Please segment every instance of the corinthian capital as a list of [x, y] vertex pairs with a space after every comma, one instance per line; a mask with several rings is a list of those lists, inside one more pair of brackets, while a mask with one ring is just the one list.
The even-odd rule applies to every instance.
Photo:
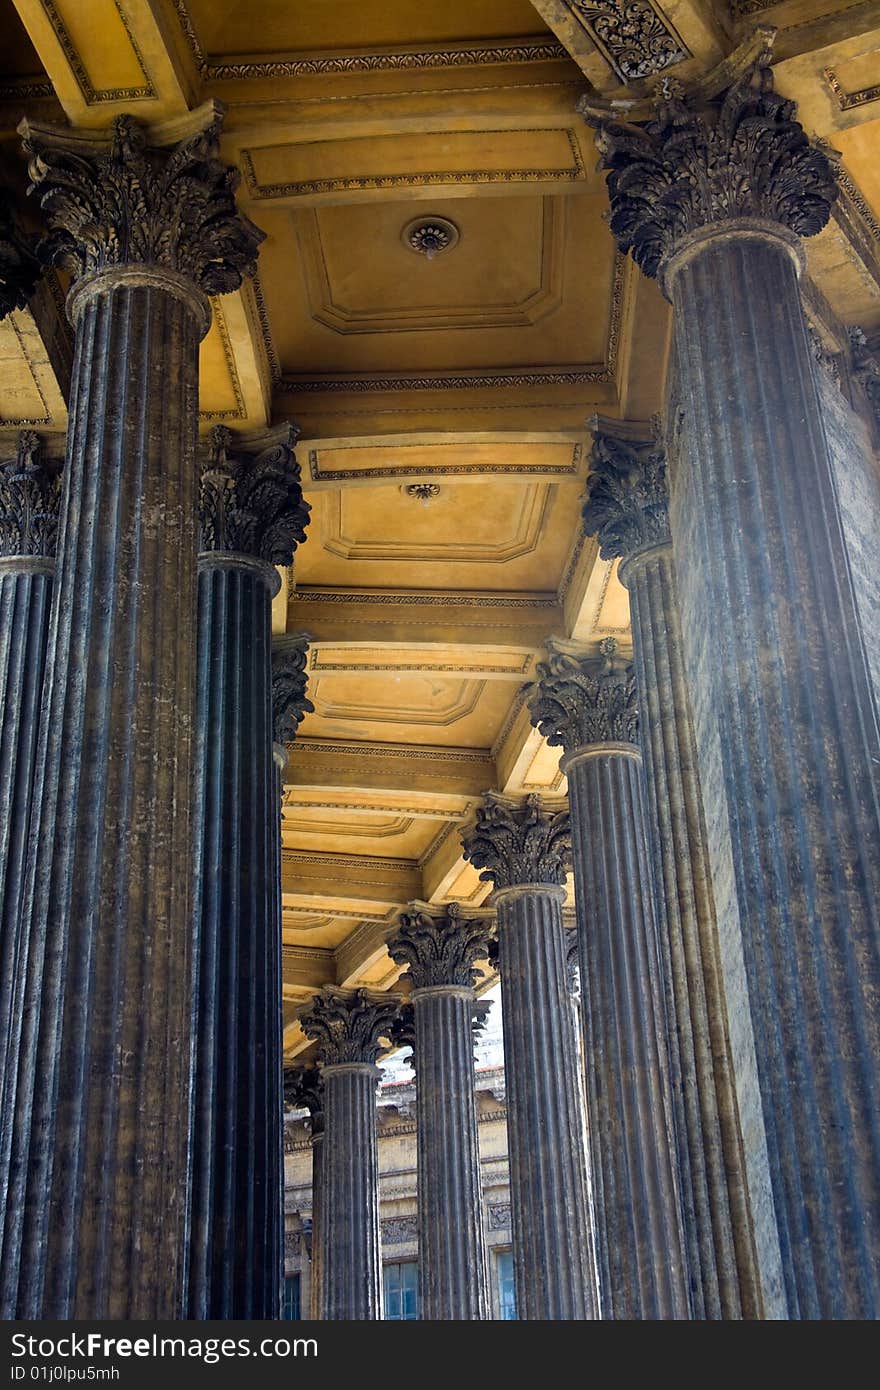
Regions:
[[145, 128], [128, 115], [118, 116], [109, 132], [60, 130], [23, 121], [19, 127], [30, 162], [31, 189], [37, 193], [50, 230], [39, 247], [41, 258], [64, 268], [77, 278], [122, 266], [145, 265], [178, 272], [208, 295], [234, 291], [254, 271], [257, 248], [265, 235], [236, 207], [235, 192], [241, 176], [217, 157], [222, 110], [216, 105], [205, 113], [194, 113], [185, 137], [172, 146], [155, 147]]
[[237, 441], [226, 427], [217, 426], [210, 432], [208, 452], [202, 463], [200, 485], [201, 551], [243, 554], [279, 566], [291, 565], [296, 546], [304, 540], [311, 507], [303, 500], [299, 468], [293, 449], [298, 433], [294, 426], [288, 425], [245, 440]]
[[283, 1091], [285, 1107], [289, 1109], [305, 1109], [309, 1112], [313, 1134], [323, 1129], [323, 1087], [319, 1070], [314, 1066], [290, 1066], [283, 1069]]
[[308, 677], [306, 669], [309, 638], [304, 633], [289, 637], [285, 637], [272, 646], [272, 687], [273, 741], [282, 746], [293, 742], [299, 725], [306, 714], [315, 708], [306, 696]]
[[634, 437], [625, 427], [602, 421], [600, 425], [594, 416], [594, 441], [583, 516], [585, 531], [598, 537], [602, 559], [627, 558], [640, 551], [669, 541], [667, 470], [665, 453], [657, 440]]
[[54, 461], [42, 461], [39, 437], [31, 431], [22, 431], [19, 437], [16, 457], [0, 463], [0, 557], [55, 556], [61, 497], [61, 465]]
[[40, 266], [29, 240], [19, 227], [6, 190], [1, 190], [0, 195], [0, 320], [5, 319], [12, 310], [24, 308], [36, 288], [40, 272]]
[[547, 645], [548, 661], [537, 666], [538, 688], [530, 703], [531, 720], [551, 746], [562, 746], [566, 752], [608, 742], [638, 743], [638, 712], [633, 671], [616, 663], [616, 639], [606, 637], [599, 645], [601, 656], [599, 661], [593, 652], [567, 650], [549, 641]]
[[395, 934], [388, 942], [389, 954], [396, 963], [407, 965], [414, 989], [442, 986], [473, 987], [478, 975], [474, 962], [487, 958], [490, 925], [487, 920], [464, 917], [457, 904], [451, 904], [442, 912], [431, 911], [414, 904], [399, 916]]
[[571, 832], [569, 810], [543, 804], [540, 797], [531, 795], [521, 802], [488, 791], [482, 806], [478, 807], [474, 826], [462, 836], [464, 857], [482, 871], [479, 878], [493, 883], [496, 890], [522, 885], [563, 885], [571, 860]]
[[315, 996], [300, 1016], [300, 1022], [306, 1036], [317, 1041], [319, 1061], [326, 1066], [345, 1064], [375, 1064], [383, 1048], [379, 1039], [392, 1040], [391, 1029], [399, 1011], [400, 1001], [396, 996], [360, 989], [351, 991], [327, 986]]
[[586, 96], [578, 108], [594, 128], [611, 200], [611, 229], [621, 250], [630, 252], [646, 275], [653, 277], [685, 236], [709, 225], [746, 218], [774, 222], [801, 236], [815, 235], [826, 225], [836, 194], [835, 173], [825, 153], [813, 146], [795, 116], [795, 104], [774, 93], [768, 39], [765, 45], [721, 95], [708, 95], [713, 85], [704, 81], [702, 92], [686, 95], [675, 79], [663, 78], [657, 90], [653, 116], [642, 125], [621, 120], [608, 108], [601, 109]]

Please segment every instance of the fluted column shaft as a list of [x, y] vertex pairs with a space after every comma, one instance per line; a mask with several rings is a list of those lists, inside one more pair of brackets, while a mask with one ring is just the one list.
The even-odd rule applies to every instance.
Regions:
[[693, 691], [700, 771], [710, 816], [710, 851], [715, 891], [725, 942], [728, 1010], [738, 1027], [739, 1080], [766, 1286], [783, 1317], [872, 1318], [880, 1313], [880, 1011], [880, 809], [877, 791], [880, 739], [789, 235], [773, 228], [706, 239], [666, 272], [675, 316], [678, 386], [687, 426], [672, 482], [671, 524], [677, 554], [687, 668]]
[[565, 890], [549, 885], [525, 885], [497, 891], [499, 969], [501, 978], [514, 1262], [518, 1318], [538, 1320], [588, 1319], [595, 1316], [582, 1115], [577, 1089], [578, 1067], [571, 1019], [562, 902]]
[[763, 1305], [751, 1230], [746, 1173], [701, 790], [685, 669], [672, 547], [668, 542], [638, 551], [621, 566], [621, 576], [629, 591], [647, 805], [646, 820], [658, 891], [661, 957], [670, 1023], [668, 1033], [682, 1114], [679, 1130], [679, 1157], [691, 1268], [700, 1274], [693, 1296], [705, 1318], [760, 1317]]
[[598, 744], [567, 754], [560, 763], [568, 778], [578, 929], [582, 1021], [586, 1064], [587, 1121], [596, 1234], [596, 1257], [601, 1317], [618, 1319], [688, 1318], [690, 1307], [675, 1164], [675, 1144], [665, 1032], [665, 1014], [644, 827], [640, 757], [630, 744]]
[[418, 1148], [418, 1212], [421, 1316], [425, 1320], [472, 1320], [488, 1318], [487, 1267], [484, 1235], [473, 1048], [474, 990], [469, 987], [439, 985], [414, 990], [412, 997], [414, 1019]]
[[196, 854], [198, 953], [196, 976], [196, 1043], [189, 1316], [202, 1319], [278, 1319], [282, 1275], [282, 1125], [280, 928], [277, 878], [278, 786], [272, 751], [271, 652], [271, 600], [278, 578], [272, 567], [241, 554], [217, 551], [199, 557], [196, 821], [199, 833]]
[[3, 1119], [13, 1132], [1, 1281], [4, 1317], [174, 1317], [178, 1313], [187, 1157], [187, 1098], [190, 1081], [191, 748], [195, 644], [196, 425], [198, 344], [207, 322], [196, 291], [184, 278], [121, 269], [92, 283], [74, 304], [76, 344], [56, 596], [53, 606], [24, 914], [27, 944], [19, 964], [16, 1011], [21, 1024], [8, 1058], [17, 1075], [15, 1102]]
[[323, 1066], [325, 1134], [323, 1146], [322, 1228], [324, 1301], [323, 1318], [335, 1320], [374, 1320], [382, 1318], [382, 1284], [380, 1251], [376, 1109], [376, 1087], [381, 1072], [373, 1063], [343, 1063]]

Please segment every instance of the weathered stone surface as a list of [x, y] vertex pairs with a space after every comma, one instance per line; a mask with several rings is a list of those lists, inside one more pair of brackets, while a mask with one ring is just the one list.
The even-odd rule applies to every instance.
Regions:
[[310, 1263], [311, 1267], [311, 1291], [310, 1318], [317, 1320], [322, 1319], [326, 1296], [323, 1283], [324, 1221], [323, 1213], [324, 1159], [324, 1106], [323, 1085], [319, 1069], [315, 1066], [285, 1067], [283, 1081], [285, 1107], [306, 1108], [310, 1114], [312, 1170], [311, 1176], [312, 1228]]
[[308, 681], [307, 662], [309, 639], [305, 633], [274, 640], [272, 654], [272, 697], [273, 741], [278, 746], [283, 749], [294, 741], [298, 727], [306, 713], [313, 712], [314, 706], [306, 695]]
[[567, 808], [545, 806], [538, 795], [530, 795], [520, 802], [489, 791], [476, 811], [475, 820], [464, 841], [464, 856], [482, 871], [479, 878], [493, 883], [497, 889], [524, 884], [560, 885], [564, 883], [571, 859], [571, 837]]
[[218, 425], [211, 431], [209, 451], [202, 461], [200, 487], [200, 551], [213, 554], [234, 553], [245, 555], [274, 566], [290, 566], [298, 544], [303, 541], [311, 509], [302, 496], [300, 472], [293, 449], [299, 431], [292, 424], [264, 432], [263, 437], [236, 440], [229, 429]]
[[40, 278], [40, 266], [30, 239], [21, 231], [14, 213], [8, 191], [0, 189], [0, 322], [16, 309], [23, 309], [35, 291]]
[[603, 742], [638, 744], [638, 712], [634, 673], [613, 660], [618, 646], [614, 638], [606, 638], [599, 644], [604, 661], [598, 662], [575, 645], [551, 639], [547, 644], [547, 661], [537, 665], [538, 684], [530, 701], [531, 720], [551, 746], [560, 746], [569, 751]]

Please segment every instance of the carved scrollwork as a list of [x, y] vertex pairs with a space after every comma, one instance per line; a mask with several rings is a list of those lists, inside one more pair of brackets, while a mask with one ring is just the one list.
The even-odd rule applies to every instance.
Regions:
[[310, 1117], [312, 1134], [323, 1130], [323, 1087], [319, 1069], [314, 1066], [290, 1066], [283, 1069], [283, 1094], [286, 1109], [308, 1110]]
[[601, 663], [592, 652], [577, 653], [563, 650], [551, 642], [547, 644], [548, 660], [537, 667], [538, 687], [530, 703], [531, 720], [551, 746], [562, 746], [567, 753], [599, 743], [622, 742], [638, 744], [638, 711], [634, 674], [631, 668], [621, 668], [615, 659], [616, 645], [615, 638], [606, 638], [600, 643]]
[[202, 464], [200, 487], [201, 550], [245, 554], [278, 566], [291, 565], [296, 546], [304, 540], [311, 507], [303, 499], [299, 467], [292, 448], [297, 434], [292, 426], [287, 440], [274, 439], [265, 448], [246, 451], [225, 426], [214, 426], [209, 437], [209, 451]]
[[282, 746], [293, 743], [297, 730], [306, 713], [312, 713], [315, 707], [306, 696], [308, 677], [306, 668], [309, 639], [304, 633], [297, 636], [285, 638], [283, 647], [272, 647], [272, 695], [273, 741]]
[[383, 1049], [381, 1039], [391, 1041], [391, 1029], [399, 1011], [400, 1000], [396, 996], [360, 989], [350, 991], [327, 986], [312, 999], [300, 1016], [300, 1022], [306, 1036], [317, 1041], [320, 1062], [326, 1066], [345, 1064], [375, 1064]]
[[604, 50], [624, 81], [633, 81], [647, 77], [683, 60], [689, 55], [681, 42], [650, 3], [644, 0], [573, 0], [573, 7]]
[[30, 159], [31, 192], [37, 192], [50, 229], [37, 248], [41, 259], [69, 270], [75, 278], [135, 264], [161, 267], [186, 276], [208, 295], [232, 292], [254, 271], [257, 248], [265, 235], [236, 207], [235, 192], [240, 180], [239, 172], [218, 159], [221, 116], [170, 149], [149, 147], [145, 129], [127, 114], [114, 121], [107, 146], [96, 146], [70, 133], [22, 123], [23, 142]]
[[571, 862], [571, 832], [569, 810], [546, 807], [539, 796], [531, 795], [521, 802], [488, 791], [482, 805], [477, 808], [474, 826], [462, 835], [464, 857], [480, 870], [480, 880], [492, 881], [496, 890], [526, 884], [563, 885]]
[[42, 460], [40, 439], [33, 431], [22, 431], [19, 436], [16, 457], [0, 464], [0, 557], [37, 556], [54, 557], [56, 549], [61, 499], [60, 463]]
[[642, 549], [669, 542], [668, 500], [666, 456], [657, 439], [633, 440], [604, 429], [596, 429], [583, 516], [586, 534], [598, 536], [601, 558], [608, 559], [631, 556]]
[[407, 965], [415, 989], [445, 985], [472, 987], [478, 976], [474, 962], [486, 959], [488, 946], [489, 924], [487, 919], [464, 918], [458, 905], [452, 903], [439, 915], [414, 906], [402, 912], [398, 919], [396, 932], [388, 944], [389, 954], [396, 963]]

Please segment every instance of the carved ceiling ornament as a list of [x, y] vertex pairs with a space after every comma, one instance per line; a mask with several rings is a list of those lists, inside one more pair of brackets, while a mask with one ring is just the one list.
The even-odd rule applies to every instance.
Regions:
[[539, 795], [530, 795], [521, 802], [487, 791], [482, 805], [477, 808], [474, 826], [462, 834], [464, 858], [481, 870], [480, 880], [492, 882], [496, 890], [522, 885], [563, 886], [571, 860], [571, 832], [569, 810], [545, 806]]
[[460, 907], [453, 902], [441, 913], [430, 912], [414, 904], [402, 912], [398, 919], [396, 932], [388, 943], [389, 954], [396, 963], [408, 966], [414, 989], [429, 988], [446, 985], [472, 989], [479, 977], [474, 962], [487, 959], [490, 924], [485, 918], [469, 918], [462, 915]]
[[319, 1063], [324, 1066], [351, 1064], [375, 1064], [383, 1049], [380, 1039], [392, 1040], [391, 1030], [399, 1011], [400, 1001], [396, 996], [379, 993], [365, 989], [345, 990], [326, 985], [310, 1002], [300, 1016], [300, 1023], [306, 1036], [318, 1042]]
[[41, 269], [30, 241], [19, 227], [7, 193], [4, 189], [0, 194], [0, 322], [15, 309], [23, 309], [36, 289]]
[[19, 128], [30, 162], [31, 192], [36, 192], [50, 228], [37, 249], [42, 260], [65, 268], [77, 279], [121, 266], [148, 265], [174, 271], [192, 280], [207, 296], [235, 291], [255, 269], [257, 249], [265, 235], [236, 207], [235, 192], [241, 177], [236, 169], [223, 163], [217, 155], [222, 116], [218, 113], [206, 127], [169, 148], [150, 148], [144, 127], [127, 114], [114, 120], [108, 145], [102, 147], [77, 134], [22, 122]]
[[826, 154], [811, 143], [795, 116], [795, 104], [774, 93], [769, 41], [722, 96], [704, 100], [688, 97], [675, 79], [662, 78], [654, 99], [654, 117], [644, 125], [630, 124], [583, 98], [577, 107], [595, 130], [611, 203], [610, 227], [620, 249], [629, 252], [646, 275], [654, 278], [685, 236], [712, 224], [746, 218], [775, 222], [802, 236], [815, 235], [826, 225], [837, 193], [835, 172]]
[[669, 542], [668, 496], [666, 455], [657, 438], [643, 440], [631, 439], [605, 428], [596, 428], [583, 513], [583, 521], [586, 534], [598, 536], [601, 559], [628, 558], [639, 551]]
[[688, 51], [675, 33], [647, 0], [571, 0], [572, 7], [625, 83], [645, 78], [689, 57]]
[[39, 436], [32, 431], [22, 431], [19, 436], [16, 457], [0, 463], [0, 557], [55, 556], [62, 490], [60, 465], [54, 461], [42, 461]]
[[562, 746], [567, 753], [597, 744], [612, 742], [638, 744], [638, 711], [634, 674], [631, 667], [623, 667], [616, 660], [616, 639], [604, 638], [599, 645], [600, 659], [592, 652], [568, 652], [551, 640], [547, 643], [548, 659], [537, 666], [538, 684], [530, 703], [531, 720], [551, 746]]
[[283, 647], [272, 647], [272, 698], [273, 742], [284, 747], [294, 741], [299, 726], [306, 714], [314, 711], [314, 706], [306, 696], [308, 679], [307, 662], [309, 639], [305, 633], [294, 637], [285, 637]]
[[200, 498], [201, 551], [206, 552], [224, 552], [245, 554], [274, 566], [290, 566], [296, 547], [304, 540], [311, 507], [303, 499], [299, 467], [293, 451], [297, 431], [291, 426], [288, 440], [277, 440], [255, 452], [245, 450], [226, 426], [215, 426], [209, 434], [210, 450], [201, 467]]

